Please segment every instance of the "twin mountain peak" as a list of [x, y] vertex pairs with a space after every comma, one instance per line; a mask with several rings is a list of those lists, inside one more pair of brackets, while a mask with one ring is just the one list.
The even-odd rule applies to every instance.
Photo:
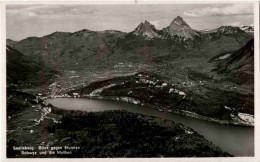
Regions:
[[161, 30], [157, 30], [154, 25], [153, 25], [149, 22], [146, 20], [138, 25], [134, 31], [133, 30], [133, 34], [137, 35], [141, 35], [151, 39], [156, 38], [165, 38], [169, 36], [177, 36], [187, 38], [193, 38], [193, 36], [197, 34], [195, 30], [194, 30], [184, 21], [182, 17], [178, 16], [171, 22], [171, 23], [168, 27], [164, 28]]

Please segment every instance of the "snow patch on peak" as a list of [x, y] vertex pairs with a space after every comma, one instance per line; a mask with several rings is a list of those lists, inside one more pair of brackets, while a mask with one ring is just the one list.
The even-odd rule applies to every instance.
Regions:
[[254, 27], [252, 26], [242, 26], [244, 27], [240, 27], [240, 29], [246, 32], [248, 32], [253, 33], [254, 31]]
[[182, 24], [174, 20], [175, 23], [179, 25], [180, 25]]

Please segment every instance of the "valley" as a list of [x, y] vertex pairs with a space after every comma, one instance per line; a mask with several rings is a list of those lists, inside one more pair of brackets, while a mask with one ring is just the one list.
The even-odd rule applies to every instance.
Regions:
[[[167, 157], [171, 156], [180, 157], [196, 156], [200, 157], [223, 156], [253, 156], [252, 145], [248, 146], [249, 152], [221, 146], [222, 151], [209, 141], [209, 136], [205, 138], [197, 133], [183, 138], [189, 143], [175, 144], [168, 141], [192, 128], [186, 128], [187, 121], [197, 120], [218, 125], [213, 129], [225, 128], [228, 135], [230, 133], [226, 128], [231, 127], [236, 131], [247, 130], [253, 137], [254, 127], [254, 49], [253, 28], [247, 27], [224, 26], [211, 30], [198, 31], [191, 28], [182, 17], [177, 16], [169, 25], [161, 30], [156, 29], [154, 25], [147, 21], [142, 22], [131, 32], [127, 33], [115, 30], [93, 31], [85, 29], [75, 32], [57, 32], [41, 37], [29, 37], [19, 41], [7, 40], [7, 98], [8, 146], [25, 143], [32, 137], [37, 142], [28, 144], [35, 146], [52, 146], [65, 144], [71, 147], [73, 143], [79, 144], [84, 149], [71, 155], [61, 157]], [[47, 103], [48, 100], [58, 100], [61, 99], [84, 99], [88, 101], [96, 99], [101, 101], [97, 105], [108, 100], [108, 104], [103, 106], [112, 105], [116, 107], [113, 102], [125, 104], [130, 103], [140, 109], [153, 112], [153, 114], [143, 114], [138, 111], [131, 112], [131, 106], [125, 106], [124, 111], [112, 108], [102, 112], [83, 112], [95, 106], [86, 104], [84, 108], [77, 110], [77, 105], [71, 106], [69, 110], [64, 110], [65, 105], [57, 106]], [[133, 151], [134, 139], [139, 139], [137, 150], [147, 149], [151, 152]], [[168, 114], [166, 125], [162, 126], [161, 120], [160, 113]], [[145, 130], [141, 134], [133, 133], [142, 129], [147, 130], [160, 130], [157, 135]], [[177, 116], [181, 116], [184, 125], [172, 121]], [[123, 147], [129, 149], [114, 155], [114, 151]], [[30, 156], [19, 156], [14, 152], [10, 150], [10, 157], [32, 157]], [[158, 141], [168, 146], [168, 152], [162, 149]], [[156, 139], [157, 146], [150, 147], [152, 139]], [[130, 132], [132, 141], [125, 140], [129, 135], [121, 132]], [[210, 151], [205, 153], [195, 152], [199, 148]], [[83, 141], [79, 138], [83, 134], [90, 142]], [[193, 130], [208, 135], [197, 127]], [[47, 136], [42, 139], [40, 132], [44, 132]], [[236, 143], [241, 137], [236, 137], [232, 144]], [[98, 141], [94, 140], [93, 135], [98, 135]], [[15, 125], [18, 121], [26, 126]], [[88, 127], [84, 127], [80, 122], [87, 123]], [[110, 137], [105, 137], [103, 131], [107, 132]], [[190, 141], [199, 141], [192, 146]], [[90, 151], [85, 151], [92, 146], [96, 146]], [[114, 134], [109, 132], [119, 128]], [[69, 130], [75, 126], [75, 132]], [[162, 151], [156, 154], [154, 149]], [[252, 144], [251, 135], [248, 143]], [[91, 127], [90, 122], [96, 123]], [[134, 122], [134, 126], [130, 126], [132, 122]], [[65, 124], [71, 123], [69, 127]], [[69, 137], [64, 133], [68, 132]], [[174, 131], [169, 129], [174, 127]]]

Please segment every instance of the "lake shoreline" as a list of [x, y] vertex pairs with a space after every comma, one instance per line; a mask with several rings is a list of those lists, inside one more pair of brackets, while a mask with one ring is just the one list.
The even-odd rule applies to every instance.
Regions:
[[[208, 117], [197, 114], [193, 112], [182, 110], [176, 110], [174, 111], [170, 110], [162, 109], [150, 104], [149, 105], [145, 104], [153, 109], [155, 109], [159, 111], [159, 112], [162, 111], [170, 113], [173, 113], [190, 117], [198, 119], [205, 120], [210, 122], [217, 123], [223, 125], [232, 125], [250, 127], [254, 127], [254, 125], [246, 123], [244, 123], [238, 120], [237, 121], [233, 121], [221, 120]], [[116, 96], [85, 96], [83, 97], [76, 97], [79, 98], [91, 99], [108, 100], [122, 102], [130, 103], [132, 104], [144, 106], [145, 105], [140, 104], [140, 102], [139, 101], [134, 99], [135, 98], [129, 98], [129, 96], [127, 101], [126, 98], [128, 97]], [[72, 98], [70, 97], [58, 97], [61, 98]]]
[[[99, 100], [97, 97], [82, 97], [68, 98], [50, 98], [46, 100], [48, 104], [49, 103], [55, 107], [61, 108], [65, 110], [76, 112], [93, 112], [91, 113], [107, 111], [106, 112], [117, 110], [124, 110], [128, 112], [145, 115], [154, 116], [160, 119], [161, 121], [166, 120], [171, 120], [177, 123], [180, 123], [193, 129], [202, 135], [208, 140], [212, 142], [224, 150], [236, 156], [254, 156], [252, 145], [253, 147], [254, 135], [254, 127], [236, 125], [232, 124], [221, 124], [214, 122], [210, 122], [206, 120], [201, 120], [200, 118], [190, 117], [186, 115], [182, 112], [177, 113], [175, 112], [168, 113], [167, 111], [160, 111], [154, 107], [154, 108], [150, 107], [146, 105], [141, 106], [141, 105], [124, 102], [110, 100], [99, 96]], [[249, 154], [240, 149], [239, 143], [242, 139], [248, 141], [245, 143], [251, 151]], [[222, 137], [228, 137], [224, 139]]]

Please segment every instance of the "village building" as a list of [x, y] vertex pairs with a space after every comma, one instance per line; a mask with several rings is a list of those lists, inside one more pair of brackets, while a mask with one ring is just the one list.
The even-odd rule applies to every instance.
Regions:
[[76, 98], [76, 97], [80, 97], [79, 93], [73, 93], [73, 97]]

